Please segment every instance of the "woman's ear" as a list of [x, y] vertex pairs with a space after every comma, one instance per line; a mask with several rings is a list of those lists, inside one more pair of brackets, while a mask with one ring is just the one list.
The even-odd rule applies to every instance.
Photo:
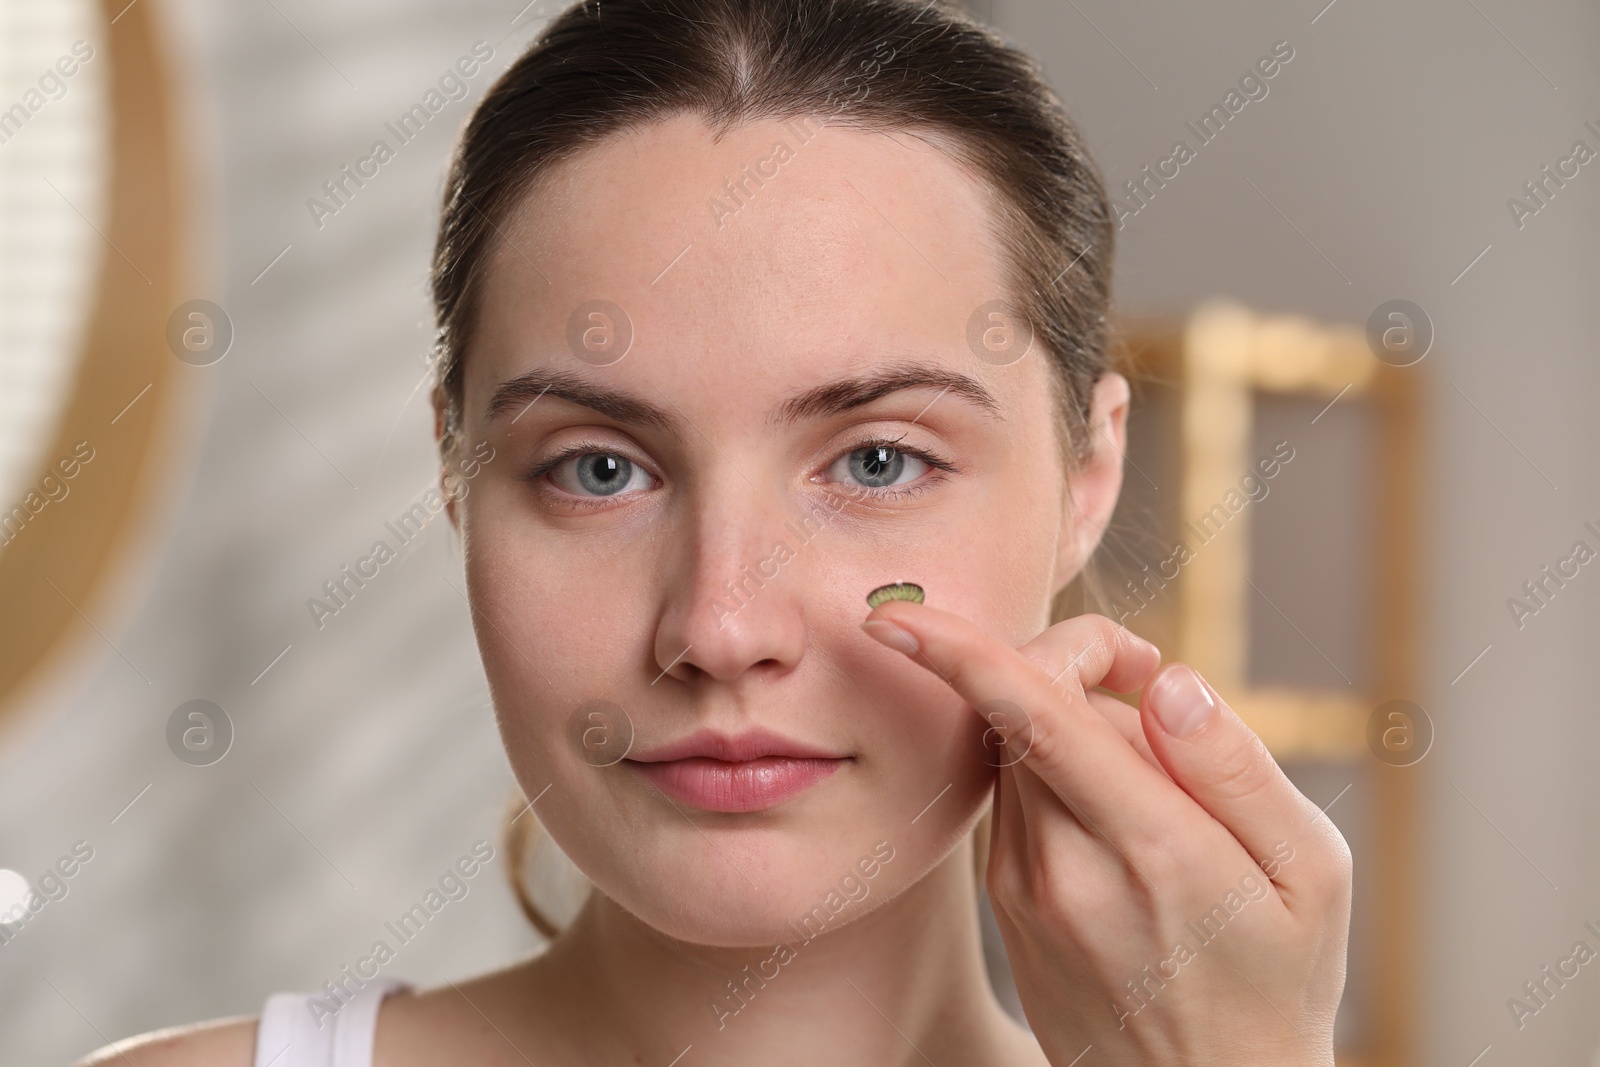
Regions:
[[[448, 463], [441, 458], [440, 486], [444, 489], [446, 514], [453, 527], [459, 532], [460, 526], [457, 510], [457, 494], [450, 491], [452, 473]], [[430, 395], [434, 417], [434, 433], [436, 450], [442, 441], [445, 430], [445, 409], [438, 389], [430, 391]]]
[[1111, 519], [1120, 493], [1126, 440], [1126, 425], [1131, 393], [1127, 379], [1117, 372], [1107, 371], [1094, 385], [1089, 422], [1092, 449], [1085, 463], [1068, 474], [1057, 562], [1055, 589], [1059, 591], [1079, 573], [1094, 551]]

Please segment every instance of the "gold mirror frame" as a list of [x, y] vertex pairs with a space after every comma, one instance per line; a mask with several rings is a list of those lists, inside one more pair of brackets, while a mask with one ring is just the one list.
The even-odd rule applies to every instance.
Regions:
[[81, 639], [111, 640], [93, 620], [107, 605], [113, 578], [145, 520], [160, 481], [166, 448], [183, 396], [180, 361], [166, 348], [166, 321], [179, 299], [186, 234], [169, 71], [153, 1], [101, 0], [110, 71], [106, 89], [109, 123], [108, 207], [91, 311], [70, 396], [35, 477], [27, 484], [35, 485], [83, 440], [94, 449], [93, 460], [80, 468], [68, 497], [36, 513], [0, 556], [0, 728], [8, 727], [31, 694]]

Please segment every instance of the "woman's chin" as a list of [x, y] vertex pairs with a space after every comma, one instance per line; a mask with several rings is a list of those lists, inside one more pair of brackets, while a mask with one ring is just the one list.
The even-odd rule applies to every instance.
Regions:
[[875, 849], [870, 841], [859, 848], [796, 847], [768, 853], [746, 850], [737, 855], [692, 849], [616, 872], [600, 886], [612, 900], [657, 931], [681, 941], [715, 947], [771, 947], [780, 943], [798, 944], [844, 926], [884, 903], [907, 885], [909, 857], [880, 841]]
[[866, 908], [853, 903], [836, 915], [824, 908], [813, 913], [814, 904], [796, 904], [791, 910], [780, 907], [767, 895], [747, 891], [742, 898], [730, 892], [705, 891], [705, 895], [689, 902], [668, 893], [656, 896], [647, 893], [631, 903], [644, 906], [628, 909], [658, 932], [681, 942], [715, 948], [766, 950], [783, 943], [795, 948], [818, 935], [841, 927], [864, 912]]

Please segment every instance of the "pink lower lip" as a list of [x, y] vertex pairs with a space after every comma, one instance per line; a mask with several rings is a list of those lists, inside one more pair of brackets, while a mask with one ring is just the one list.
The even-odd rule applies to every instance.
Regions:
[[768, 756], [746, 761], [730, 762], [701, 757], [655, 762], [628, 762], [642, 775], [670, 797], [703, 810], [726, 812], [752, 812], [769, 808], [807, 789], [835, 772], [845, 759]]

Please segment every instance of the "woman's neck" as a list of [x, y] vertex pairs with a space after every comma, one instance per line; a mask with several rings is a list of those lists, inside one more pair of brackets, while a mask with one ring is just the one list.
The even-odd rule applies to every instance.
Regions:
[[775, 956], [773, 946], [732, 949], [682, 943], [655, 930], [598, 892], [593, 894], [572, 925], [527, 968], [534, 1015], [546, 1049], [552, 1039], [585, 1062], [671, 1064], [692, 1045], [692, 1062], [697, 1065], [765, 1063], [904, 1064], [1045, 1062], [1029, 1036], [1006, 1016], [993, 997], [985, 971], [977, 920], [971, 836], [932, 871], [894, 900], [835, 930], [788, 942], [793, 947]]

